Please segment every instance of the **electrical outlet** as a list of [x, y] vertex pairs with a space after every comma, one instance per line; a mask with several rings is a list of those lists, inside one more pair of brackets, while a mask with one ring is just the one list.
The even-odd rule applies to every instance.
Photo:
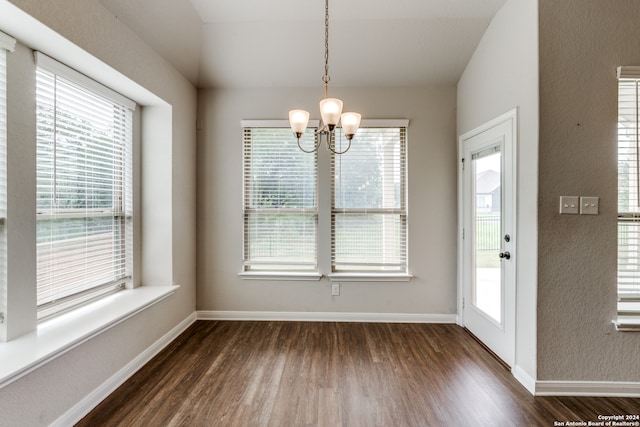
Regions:
[[599, 199], [598, 197], [580, 197], [580, 215], [598, 215]]
[[338, 283], [332, 283], [331, 294], [333, 296], [339, 296], [340, 294], [340, 284]]
[[560, 214], [579, 214], [579, 210], [580, 206], [579, 201], [579, 196], [560, 196]]

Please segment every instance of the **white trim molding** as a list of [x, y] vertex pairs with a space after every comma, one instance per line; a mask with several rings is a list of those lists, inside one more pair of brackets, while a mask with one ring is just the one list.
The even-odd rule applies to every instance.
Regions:
[[194, 312], [154, 343], [101, 385], [82, 399], [50, 425], [59, 427], [74, 425], [85, 416], [154, 357], [196, 321], [196, 313]]
[[359, 313], [337, 312], [279, 312], [257, 311], [197, 311], [197, 320], [274, 321], [332, 322], [388, 323], [438, 323], [455, 324], [456, 320], [456, 314], [381, 313]]
[[629, 397], [636, 398], [640, 397], [640, 382], [619, 382], [597, 381], [536, 381], [535, 396], [579, 396], [602, 397]]
[[143, 286], [133, 289], [125, 289], [56, 317], [40, 323], [37, 329], [11, 341], [0, 343], [0, 360], [4, 360], [0, 367], [0, 389], [58, 357], [174, 294], [180, 286], [174, 285], [165, 286]]
[[536, 380], [528, 373], [523, 369], [517, 365], [512, 368], [512, 374], [517, 381], [522, 385], [533, 395], [535, 395], [536, 387]]
[[0, 31], [0, 48], [3, 48], [11, 52], [15, 51], [16, 39]]
[[413, 275], [405, 273], [381, 273], [377, 274], [371, 273], [367, 274], [363, 273], [333, 273], [327, 276], [331, 282], [409, 282], [413, 277]]

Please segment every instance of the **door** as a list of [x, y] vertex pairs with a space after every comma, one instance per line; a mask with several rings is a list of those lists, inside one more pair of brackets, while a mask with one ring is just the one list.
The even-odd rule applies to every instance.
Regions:
[[462, 325], [489, 347], [494, 353], [510, 366], [513, 366], [515, 356], [516, 260], [515, 212], [516, 206], [515, 181], [516, 111], [514, 110], [460, 137], [461, 169], [460, 205], [461, 209], [461, 237], [459, 303]]

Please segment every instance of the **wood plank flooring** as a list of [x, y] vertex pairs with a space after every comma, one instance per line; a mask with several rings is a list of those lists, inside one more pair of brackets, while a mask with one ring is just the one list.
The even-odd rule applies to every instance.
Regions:
[[532, 397], [507, 370], [462, 329], [455, 325], [267, 322], [198, 321], [83, 419], [78, 426], [251, 426], [364, 426], [400, 427], [405, 426], [554, 426], [554, 421], [598, 421], [598, 415], [640, 414], [640, 399], [622, 398], [570, 398]]

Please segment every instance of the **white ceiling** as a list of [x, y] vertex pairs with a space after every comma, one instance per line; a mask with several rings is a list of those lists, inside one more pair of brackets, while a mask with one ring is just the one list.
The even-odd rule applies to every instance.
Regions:
[[[324, 69], [324, 0], [98, 0], [109, 10], [126, 24], [198, 87], [276, 87], [321, 86]], [[413, 86], [454, 84], [459, 78], [490, 21], [506, 0], [330, 0], [330, 73], [332, 86]]]

